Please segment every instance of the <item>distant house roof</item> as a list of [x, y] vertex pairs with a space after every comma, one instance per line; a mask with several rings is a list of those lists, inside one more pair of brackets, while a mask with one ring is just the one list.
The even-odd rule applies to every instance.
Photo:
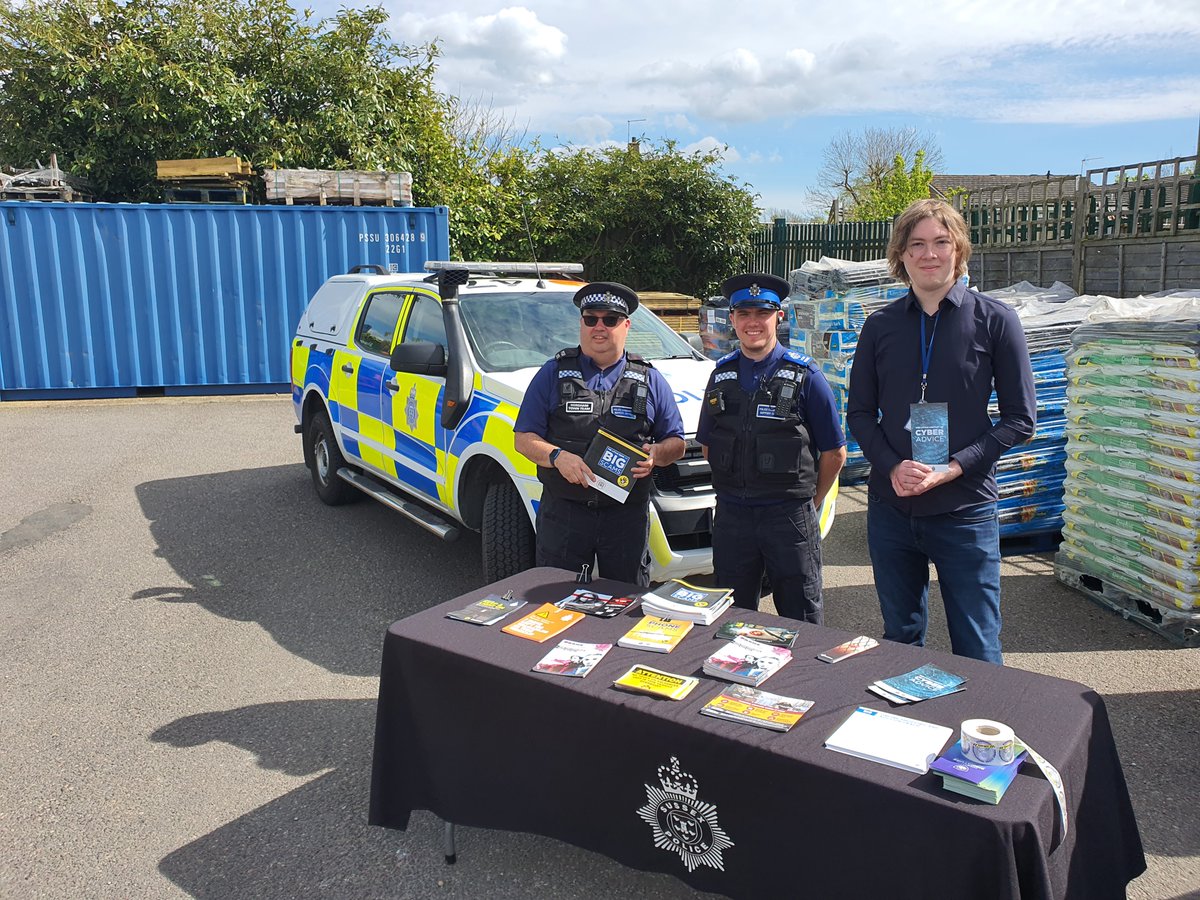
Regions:
[[930, 187], [930, 197], [947, 198], [953, 193], [967, 192], [977, 196], [980, 192], [996, 191], [1008, 187], [1016, 191], [1016, 202], [1031, 200], [1031, 191], [1035, 200], [1056, 199], [1062, 193], [1074, 194], [1078, 176], [1074, 174], [1053, 174], [1049, 172], [1042, 174], [986, 175], [933, 175]]

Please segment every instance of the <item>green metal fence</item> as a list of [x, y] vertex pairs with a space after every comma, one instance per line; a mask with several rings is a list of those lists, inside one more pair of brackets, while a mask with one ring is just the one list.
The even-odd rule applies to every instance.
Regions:
[[884, 258], [892, 226], [891, 221], [850, 222], [835, 224], [790, 224], [781, 218], [768, 225], [764, 225], [751, 240], [751, 247], [747, 262], [748, 271], [767, 272], [783, 277], [806, 261], [815, 261], [824, 256], [857, 261]]

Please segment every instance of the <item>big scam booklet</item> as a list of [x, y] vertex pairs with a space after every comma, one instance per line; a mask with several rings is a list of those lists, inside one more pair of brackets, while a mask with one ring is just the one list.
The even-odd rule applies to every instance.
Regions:
[[590, 486], [620, 502], [625, 502], [635, 483], [633, 468], [639, 462], [648, 458], [648, 454], [641, 449], [613, 435], [601, 428], [597, 432], [584, 457], [584, 461], [595, 476]]

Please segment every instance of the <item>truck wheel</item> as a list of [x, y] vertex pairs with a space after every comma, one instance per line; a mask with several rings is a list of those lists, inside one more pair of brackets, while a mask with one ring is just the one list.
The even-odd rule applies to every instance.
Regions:
[[485, 580], [489, 583], [511, 576], [534, 566], [535, 560], [535, 536], [522, 500], [515, 486], [506, 479], [489, 484], [483, 505], [481, 529], [482, 535], [482, 559]]
[[338, 445], [327, 414], [322, 410], [314, 415], [306, 432], [307, 450], [306, 457], [311, 460], [311, 474], [315, 490], [319, 498], [328, 505], [334, 506], [346, 503], [353, 499], [358, 492], [355, 488], [337, 476], [338, 469], [347, 465]]

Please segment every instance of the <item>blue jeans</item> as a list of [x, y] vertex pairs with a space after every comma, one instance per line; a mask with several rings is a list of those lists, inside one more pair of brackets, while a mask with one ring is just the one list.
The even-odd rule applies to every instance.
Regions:
[[868, 543], [887, 640], [924, 646], [928, 621], [929, 562], [936, 567], [954, 654], [1002, 664], [1001, 643], [999, 528], [996, 503], [985, 503], [939, 515], [914, 517], [870, 495], [867, 521]]
[[735, 606], [752, 610], [758, 610], [764, 569], [770, 582], [776, 609], [781, 616], [821, 625], [823, 617], [820, 530], [812, 500], [788, 500], [761, 506], [748, 506], [728, 502], [718, 497], [713, 528], [714, 577], [718, 586], [733, 589]]

